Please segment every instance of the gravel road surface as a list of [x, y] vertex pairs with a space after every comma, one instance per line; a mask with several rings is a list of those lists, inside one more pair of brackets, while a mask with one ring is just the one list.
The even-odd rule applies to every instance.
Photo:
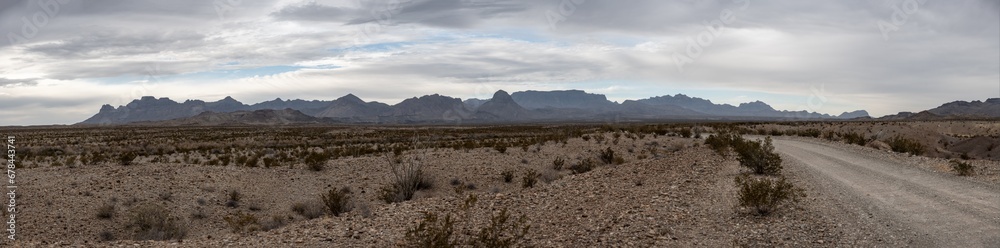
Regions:
[[774, 141], [776, 149], [791, 166], [796, 166], [824, 182], [815, 182], [830, 186], [822, 188], [830, 195], [835, 195], [841, 203], [861, 209], [868, 209], [879, 212], [887, 221], [918, 233], [922, 241], [938, 247], [1000, 247], [1000, 187], [967, 179], [950, 174], [930, 171], [903, 164], [888, 154], [879, 154], [859, 152], [848, 145], [809, 140], [780, 138]]

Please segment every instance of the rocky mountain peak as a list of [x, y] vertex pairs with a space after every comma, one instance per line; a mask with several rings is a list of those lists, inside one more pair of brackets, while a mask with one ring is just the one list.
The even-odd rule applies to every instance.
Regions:
[[335, 101], [339, 102], [348, 103], [362, 104], [366, 103], [363, 100], [356, 96], [352, 94], [348, 94], [346, 95], [341, 97], [335, 100]]
[[503, 90], [498, 90], [493, 96], [490, 101], [503, 102], [514, 102], [510, 94]]

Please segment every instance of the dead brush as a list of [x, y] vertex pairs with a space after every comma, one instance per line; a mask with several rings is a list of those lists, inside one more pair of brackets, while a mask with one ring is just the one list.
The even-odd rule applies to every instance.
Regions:
[[352, 207], [350, 205], [351, 195], [352, 193], [349, 187], [344, 187], [338, 190], [336, 189], [330, 189], [326, 194], [322, 195], [321, 199], [329, 212], [334, 216], [338, 216], [342, 213], [350, 211]]
[[395, 157], [391, 158], [387, 157], [388, 167], [391, 173], [390, 183], [382, 187], [379, 198], [387, 203], [392, 203], [406, 201], [412, 199], [415, 192], [422, 189], [430, 188], [431, 184], [426, 179], [421, 169], [422, 167], [421, 161], [414, 159], [409, 159], [404, 161], [401, 157]]

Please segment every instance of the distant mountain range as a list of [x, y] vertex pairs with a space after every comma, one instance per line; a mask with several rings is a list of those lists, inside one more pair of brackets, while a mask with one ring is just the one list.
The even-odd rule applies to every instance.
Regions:
[[[501, 90], [496, 92], [491, 99], [460, 99], [436, 94], [410, 98], [394, 105], [377, 102], [366, 102], [351, 93], [331, 101], [283, 100], [279, 99], [248, 105], [229, 97], [213, 102], [189, 100], [180, 103], [169, 99], [146, 96], [116, 108], [106, 104], [102, 106], [98, 113], [78, 124], [113, 124], [148, 123], [162, 121], [174, 125], [194, 125], [199, 123], [228, 124], [259, 124], [330, 123], [444, 123], [460, 121], [470, 123], [502, 123], [580, 121], [627, 121], [684, 119], [697, 120], [724, 120], [847, 119], [869, 117], [865, 110], [846, 112], [838, 116], [802, 111], [776, 110], [764, 102], [756, 101], [737, 105], [716, 104], [708, 100], [679, 94], [672, 96], [667, 95], [618, 103], [610, 101], [604, 95], [575, 90], [553, 91], [524, 91], [511, 94]], [[945, 112], [966, 113], [962, 106], [950, 107]], [[992, 103], [995, 99], [986, 101]]]
[[880, 120], [936, 120], [959, 119], [987, 119], [1000, 118], [1000, 98], [990, 98], [985, 101], [956, 101], [944, 104], [936, 108], [915, 113], [911, 112], [900, 112], [893, 115], [889, 115], [878, 118]]

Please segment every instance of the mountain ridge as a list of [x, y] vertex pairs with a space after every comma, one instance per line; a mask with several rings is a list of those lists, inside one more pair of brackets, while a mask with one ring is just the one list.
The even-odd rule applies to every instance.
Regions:
[[[848, 119], [868, 117], [868, 113], [863, 110], [845, 112], [838, 116], [804, 111], [777, 110], [763, 101], [752, 101], [735, 106], [728, 104], [715, 104], [709, 100], [680, 94], [659, 96], [636, 100], [627, 100], [621, 103], [609, 101], [604, 94], [588, 93], [582, 90], [522, 91], [510, 93], [499, 89], [491, 99], [462, 99], [436, 94], [408, 98], [394, 105], [374, 101], [366, 102], [354, 94], [347, 94], [334, 100], [284, 100], [280, 98], [248, 105], [228, 96], [217, 101], [187, 100], [181, 103], [162, 97], [144, 96], [117, 108], [107, 104], [102, 105], [97, 114], [77, 124], [83, 125], [104, 124], [123, 124], [139, 122], [153, 122], [194, 117], [204, 112], [225, 113], [245, 111], [290, 109], [311, 117], [326, 118], [346, 123], [434, 123], [458, 121], [493, 123], [540, 121], [592, 121], [613, 118], [617, 120], [644, 119], [743, 119], [747, 120], [764, 119]], [[999, 101], [987, 100], [991, 103]]]

